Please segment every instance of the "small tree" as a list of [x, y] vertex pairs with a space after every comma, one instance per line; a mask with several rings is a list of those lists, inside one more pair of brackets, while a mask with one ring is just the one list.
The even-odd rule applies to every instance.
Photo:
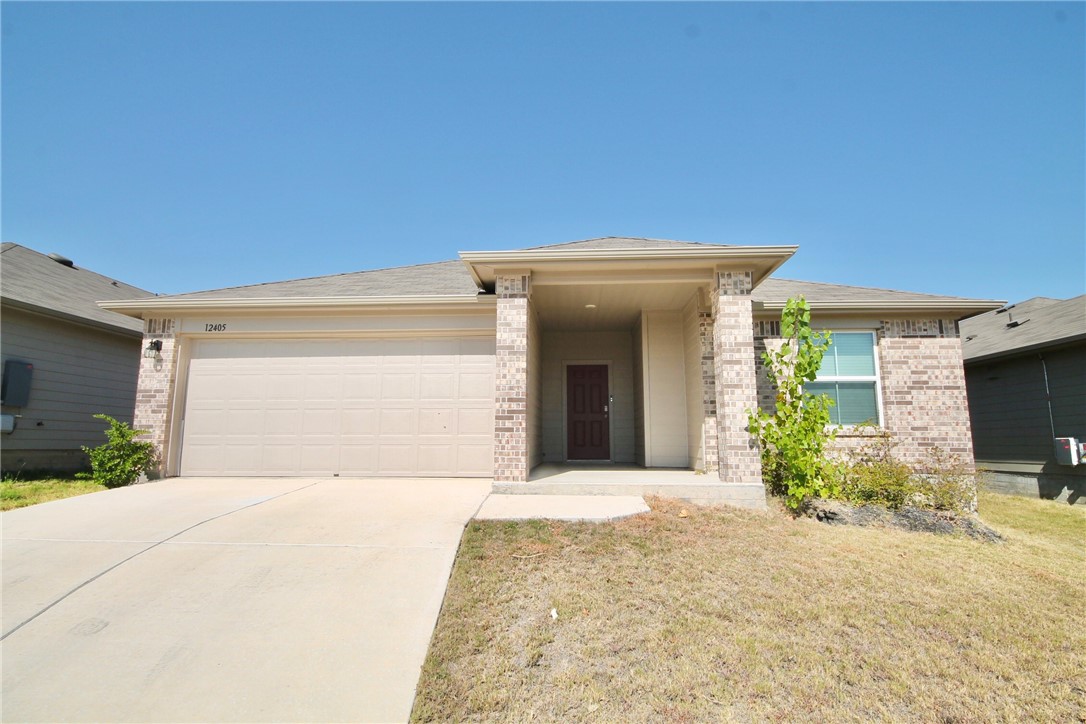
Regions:
[[154, 447], [150, 442], [137, 441], [133, 439], [146, 431], [134, 430], [128, 425], [104, 414], [95, 414], [95, 418], [104, 420], [110, 425], [105, 432], [107, 443], [95, 448], [81, 447], [90, 456], [92, 469], [91, 478], [100, 484], [110, 488], [125, 486], [134, 482], [143, 474], [154, 466], [157, 458]]
[[816, 396], [803, 391], [803, 385], [816, 379], [824, 355], [831, 343], [830, 332], [817, 333], [811, 330], [809, 305], [801, 298], [788, 300], [782, 313], [781, 332], [784, 342], [778, 351], [766, 351], [762, 356], [770, 381], [776, 389], [775, 411], [771, 414], [760, 409], [748, 410], [749, 429], [759, 440], [764, 478], [774, 493], [784, 494], [787, 507], [798, 509], [808, 497], [831, 497], [836, 490], [839, 476], [836, 465], [824, 456], [825, 446], [837, 435], [829, 426], [829, 407], [834, 403], [825, 395]]

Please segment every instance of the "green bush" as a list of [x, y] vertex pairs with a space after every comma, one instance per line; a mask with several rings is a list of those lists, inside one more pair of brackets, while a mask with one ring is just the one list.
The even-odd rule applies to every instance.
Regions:
[[929, 449], [924, 463], [914, 466], [897, 459], [892, 452], [895, 445], [890, 436], [868, 425], [872, 433], [869, 442], [850, 452], [843, 466], [842, 482], [835, 498], [855, 504], [876, 504], [895, 510], [905, 506], [962, 513], [975, 511], [976, 499], [974, 476], [960, 459], [945, 453], [939, 448]]
[[82, 447], [83, 451], [90, 457], [92, 470], [89, 476], [96, 482], [110, 488], [125, 486], [135, 482], [143, 474], [155, 466], [157, 459], [154, 447], [150, 442], [137, 441], [133, 439], [146, 431], [132, 429], [129, 425], [104, 414], [96, 414], [94, 418], [105, 420], [109, 426], [105, 432], [107, 443], [95, 448]]
[[775, 411], [771, 414], [759, 409], [747, 410], [749, 429], [758, 441], [761, 454], [763, 480], [771, 493], [784, 496], [787, 507], [798, 509], [810, 497], [833, 497], [837, 492], [839, 474], [838, 465], [824, 454], [825, 447], [834, 439], [835, 433], [830, 426], [829, 407], [834, 403], [825, 395], [816, 396], [803, 391], [803, 384], [816, 379], [825, 352], [830, 346], [830, 333], [815, 333], [810, 326], [810, 306], [801, 298], [788, 300], [782, 313], [781, 333], [785, 340], [780, 349], [762, 354], [769, 380], [776, 390]]

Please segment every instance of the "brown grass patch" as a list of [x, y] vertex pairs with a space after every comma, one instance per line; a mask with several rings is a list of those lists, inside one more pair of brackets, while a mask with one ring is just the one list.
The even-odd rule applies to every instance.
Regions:
[[982, 516], [1008, 538], [1000, 544], [892, 530], [833, 527], [783, 514], [700, 508], [667, 500], [650, 500], [653, 512], [610, 524], [472, 522], [467, 527], [423, 672], [412, 718], [417, 721], [505, 720], [688, 721], [721, 720], [1006, 721], [1079, 719], [1086, 715], [1086, 637], [1080, 620], [1086, 593], [1086, 511], [1044, 501], [989, 495], [982, 497]]

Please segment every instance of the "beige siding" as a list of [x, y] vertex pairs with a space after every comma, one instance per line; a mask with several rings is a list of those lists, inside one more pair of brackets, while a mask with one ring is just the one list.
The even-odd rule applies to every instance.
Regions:
[[546, 331], [543, 334], [542, 381], [543, 459], [548, 462], [561, 462], [565, 460], [565, 365], [571, 363], [605, 363], [609, 365], [610, 379], [610, 393], [613, 397], [610, 414], [611, 455], [615, 462], [633, 462], [635, 458], [635, 417], [634, 380], [631, 333], [625, 331], [603, 332], [576, 332]]
[[37, 466], [34, 461], [49, 459], [41, 456], [23, 455], [23, 451], [78, 451], [81, 445], [95, 446], [104, 442], [104, 423], [91, 417], [97, 413], [104, 413], [126, 422], [132, 422], [141, 345], [140, 339], [93, 329], [18, 310], [4, 309], [2, 323], [2, 358], [28, 362], [34, 365], [29, 404], [25, 408], [3, 407], [5, 413], [20, 414], [16, 432], [1, 439], [5, 470], [16, 469], [25, 462], [27, 470]]
[[539, 464], [543, 458], [542, 413], [542, 338], [538, 318], [529, 304], [528, 325], [527, 399], [528, 413], [527, 425], [528, 437], [528, 463], [530, 468]]
[[698, 295], [695, 294], [683, 310], [683, 343], [686, 390], [688, 451], [690, 466], [697, 470], [705, 470], [704, 451], [704, 425], [702, 375], [702, 359], [703, 355], [698, 312]]
[[645, 381], [644, 377], [645, 367], [645, 329], [642, 318], [639, 317], [633, 330], [632, 370], [634, 387], [633, 394], [634, 428], [634, 440], [635, 462], [642, 466], [646, 465], [645, 404]]
[[682, 312], [662, 311], [643, 312], [644, 341], [644, 382], [646, 433], [646, 465], [650, 467], [690, 467], [690, 457], [688, 445], [683, 318]]

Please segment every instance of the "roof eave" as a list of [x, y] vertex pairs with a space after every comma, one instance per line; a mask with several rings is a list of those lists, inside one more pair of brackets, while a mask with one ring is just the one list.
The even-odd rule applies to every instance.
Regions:
[[416, 295], [406, 296], [263, 298], [234, 299], [214, 298], [188, 299], [165, 298], [107, 301], [97, 303], [104, 309], [139, 318], [143, 313], [224, 312], [319, 310], [326, 311], [360, 309], [446, 309], [450, 307], [462, 308], [493, 304], [493, 297], [482, 295]]
[[966, 342], [963, 345], [963, 361], [968, 364], [989, 361], [1000, 358], [1012, 357], [1058, 347], [1062, 347], [1082, 341], [1086, 341], [1086, 333], [1062, 338], [1047, 340], [1028, 345], [995, 351], [975, 356], [969, 356]]
[[[1000, 308], [1005, 305], [1005, 301], [993, 300], [933, 300], [894, 301], [880, 300], [816, 301], [808, 300], [812, 311], [828, 312], [832, 311], [851, 312], [891, 312], [896, 313], [916, 311], [953, 313], [968, 316]], [[767, 300], [756, 303], [755, 310], [779, 311], [784, 309], [788, 300]]]
[[619, 265], [637, 262], [648, 264], [680, 263], [685, 266], [703, 266], [712, 268], [750, 262], [757, 272], [755, 286], [775, 271], [797, 252], [798, 246], [793, 245], [765, 246], [617, 249], [589, 249], [571, 250], [555, 249], [499, 251], [463, 251], [459, 253], [476, 283], [484, 289], [492, 285], [499, 269], [550, 269], [573, 262], [592, 262], [598, 268], [612, 264]]
[[21, 301], [6, 296], [1, 298], [3, 305], [70, 323], [120, 335], [138, 337], [142, 336], [142, 331], [115, 324], [80, 316]]

